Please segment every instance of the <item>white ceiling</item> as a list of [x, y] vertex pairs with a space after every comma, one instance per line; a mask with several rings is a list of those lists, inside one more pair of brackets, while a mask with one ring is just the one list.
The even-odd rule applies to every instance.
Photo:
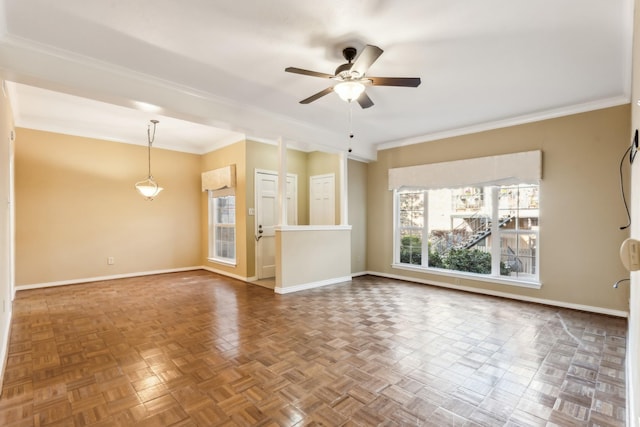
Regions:
[[[0, 77], [14, 83], [6, 84], [18, 126], [145, 145], [148, 119], [159, 119], [156, 146], [199, 154], [246, 137], [268, 141], [283, 140], [302, 149], [345, 150], [351, 142], [354, 158], [374, 159], [379, 149], [627, 103], [630, 99], [631, 53], [633, 0], [404, 0], [314, 1], [173, 0], [101, 1], [0, 0]], [[297, 102], [329, 86], [332, 81], [283, 72], [288, 65], [331, 74], [344, 61], [340, 51], [349, 44], [359, 49], [371, 43], [385, 50], [368, 72], [375, 76], [422, 77], [419, 88], [369, 87], [367, 92], [376, 105], [364, 111], [355, 103], [349, 125], [349, 105], [332, 93], [306, 106]], [[353, 129], [355, 137], [350, 143], [348, 134]]]

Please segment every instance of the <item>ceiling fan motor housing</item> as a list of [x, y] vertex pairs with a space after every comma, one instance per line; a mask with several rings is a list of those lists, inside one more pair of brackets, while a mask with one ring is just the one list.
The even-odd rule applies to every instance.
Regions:
[[353, 77], [349, 71], [352, 67], [352, 61], [356, 56], [357, 52], [356, 48], [352, 47], [347, 47], [343, 49], [343, 54], [344, 58], [349, 62], [342, 64], [336, 68], [335, 72], [335, 76], [338, 77], [338, 76], [344, 79], [348, 79]]
[[349, 62], [351, 62], [356, 56], [357, 52], [356, 48], [352, 47], [347, 47], [343, 49], [343, 55], [345, 59]]

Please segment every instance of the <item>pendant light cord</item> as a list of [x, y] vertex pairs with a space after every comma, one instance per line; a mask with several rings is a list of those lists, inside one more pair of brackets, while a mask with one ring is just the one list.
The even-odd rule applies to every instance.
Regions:
[[151, 120], [151, 123], [153, 123], [153, 135], [151, 132], [151, 125], [148, 125], [148, 177], [152, 179], [151, 170], [151, 147], [154, 140], [155, 139], [156, 125], [159, 122], [156, 120]]

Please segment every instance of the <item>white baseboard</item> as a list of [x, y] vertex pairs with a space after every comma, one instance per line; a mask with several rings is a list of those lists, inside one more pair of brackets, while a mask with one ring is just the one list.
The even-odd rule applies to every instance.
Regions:
[[222, 270], [217, 269], [209, 266], [202, 266], [198, 268], [205, 270], [218, 274], [239, 280], [243, 281], [248, 282], [255, 280], [257, 280], [257, 277], [248, 277], [242, 276]]
[[373, 274], [367, 271], [360, 271], [362, 272], [352, 273], [351, 276], [352, 278], [355, 277], [366, 275], [368, 275]]
[[206, 269], [205, 267], [199, 266], [189, 267], [139, 272], [105, 276], [93, 277], [60, 281], [23, 285], [16, 287], [16, 291], [62, 286], [77, 284], [86, 283], [119, 279], [151, 275], [171, 273]]
[[372, 271], [366, 273], [371, 275], [435, 286], [469, 292], [518, 300], [522, 301], [542, 304], [559, 307], [608, 315], [627, 318], [630, 314], [626, 311], [616, 310], [599, 307], [571, 303], [560, 301], [531, 297], [504, 292], [496, 291], [441, 282], [405, 276]]
[[284, 287], [278, 287], [278, 286], [274, 289], [275, 293], [284, 294], [301, 291], [345, 282], [351, 281], [352, 277], [350, 276], [344, 276], [342, 277], [334, 278], [321, 281], [312, 282], [308, 283], [291, 286]]

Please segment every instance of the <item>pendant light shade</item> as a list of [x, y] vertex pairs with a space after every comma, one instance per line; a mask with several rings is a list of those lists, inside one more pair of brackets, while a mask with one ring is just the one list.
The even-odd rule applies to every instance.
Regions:
[[153, 134], [151, 131], [151, 125], [148, 125], [148, 173], [147, 178], [136, 183], [135, 186], [136, 190], [147, 200], [153, 200], [164, 189], [158, 185], [151, 175], [151, 147], [155, 137], [156, 124], [160, 122], [156, 120], [149, 121], [153, 124]]
[[152, 200], [164, 189], [159, 186], [151, 176], [145, 180], [136, 183], [135, 186], [138, 192], [144, 197], [148, 200]]

